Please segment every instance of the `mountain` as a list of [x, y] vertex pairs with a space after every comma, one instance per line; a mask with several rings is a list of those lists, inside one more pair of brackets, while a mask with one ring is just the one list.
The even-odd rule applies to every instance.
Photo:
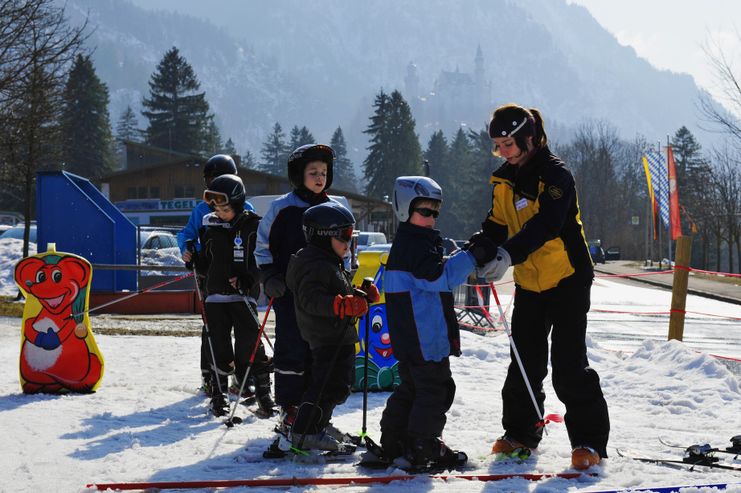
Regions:
[[78, 21], [88, 12], [93, 30], [89, 42], [97, 47], [94, 57], [101, 78], [108, 83], [112, 93], [112, 118], [114, 122], [127, 102], [139, 103], [156, 64], [165, 51], [175, 44], [193, 65], [220, 124], [223, 137], [233, 137], [240, 151], [249, 148], [255, 155], [275, 120], [287, 130], [294, 125], [307, 125], [318, 140], [327, 141], [338, 124], [343, 127], [354, 162], [361, 162], [368, 142], [363, 134], [376, 92], [399, 89], [411, 103], [423, 146], [432, 132], [441, 127], [449, 136], [460, 124], [482, 129], [495, 105], [512, 101], [542, 109], [547, 127], [563, 137], [577, 125], [592, 118], [610, 121], [626, 139], [642, 133], [649, 141], [661, 139], [683, 125], [705, 138], [697, 123], [696, 101], [700, 93], [691, 76], [658, 70], [600, 26], [585, 8], [558, 0], [411, 0], [407, 1], [287, 0], [271, 3], [222, 0], [216, 4], [193, 0], [67, 0], [66, 5]]
[[152, 13], [124, 0], [68, 0], [66, 4], [66, 12], [72, 22], [81, 23], [87, 19], [90, 35], [86, 44], [93, 50], [93, 58], [98, 75], [108, 86], [111, 94], [110, 115], [114, 124], [129, 103], [138, 114], [140, 126], [145, 129], [148, 121], [140, 114], [142, 98], [149, 93], [148, 82], [157, 65], [166, 51], [175, 45], [193, 67], [214, 113], [224, 141], [231, 136], [240, 152], [249, 148], [256, 154], [256, 147], [266, 137], [275, 121], [300, 121], [302, 112], [311, 107], [306, 90], [296, 77], [281, 71], [256, 56], [248, 46], [213, 24], [190, 16], [164, 12]]

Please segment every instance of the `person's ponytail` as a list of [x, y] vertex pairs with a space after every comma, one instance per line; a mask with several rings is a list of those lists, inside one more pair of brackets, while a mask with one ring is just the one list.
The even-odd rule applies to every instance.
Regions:
[[543, 119], [541, 114], [538, 110], [534, 108], [530, 108], [529, 111], [532, 115], [534, 120], [534, 132], [533, 143], [536, 148], [541, 148], [546, 147], [547, 143], [547, 136], [544, 127]]

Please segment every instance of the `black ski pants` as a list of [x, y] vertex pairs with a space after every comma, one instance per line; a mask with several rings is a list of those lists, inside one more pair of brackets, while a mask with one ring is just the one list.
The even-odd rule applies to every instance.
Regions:
[[[259, 330], [255, 306], [248, 307], [246, 301], [222, 303], [205, 303], [209, 334], [213, 348], [218, 378], [212, 373], [212, 382], [221, 387], [221, 392], [226, 392], [228, 388], [228, 375], [235, 374], [237, 381], [241, 383], [246, 371], [252, 353], [254, 349]], [[259, 342], [251, 374], [257, 374], [269, 371], [263, 344]], [[232, 347], [232, 327], [234, 331], [234, 344]]]
[[449, 357], [437, 362], [432, 361], [415, 364], [404, 361], [398, 361], [401, 383], [387, 400], [381, 421], [382, 437], [395, 437], [402, 440], [408, 437], [432, 438], [441, 436], [446, 422], [446, 414], [453, 402], [456, 388], [450, 369]]
[[[585, 340], [590, 299], [591, 281], [578, 281], [573, 276], [564, 280], [555, 288], [539, 293], [516, 287], [511, 328], [512, 334], [542, 416], [544, 409], [545, 394], [542, 383], [548, 372], [548, 336], [551, 335], [551, 359], [553, 387], [559, 399], [566, 407], [565, 422], [572, 447], [585, 445], [593, 448], [603, 457], [607, 457], [606, 448], [610, 426], [607, 405], [602, 393], [598, 373], [589, 366]], [[506, 435], [530, 447], [536, 448], [542, 437], [543, 429], [538, 424], [538, 417], [514, 356], [511, 350], [511, 360], [502, 392], [503, 402], [503, 424]]]
[[[315, 434], [324, 429], [331, 419], [334, 408], [338, 405], [344, 403], [350, 394], [355, 372], [355, 344], [346, 344], [338, 346], [323, 346], [317, 347], [312, 350], [313, 365], [311, 371], [311, 382], [302, 397], [302, 402], [292, 428], [292, 433], [298, 433]], [[348, 330], [354, 330], [353, 326]]]
[[302, 397], [311, 379], [311, 373], [312, 355], [308, 343], [301, 337], [296, 318], [293, 295], [289, 290], [283, 296], [274, 300], [273, 305], [276, 320], [275, 331], [274, 354], [273, 359], [275, 375], [275, 400], [278, 405], [285, 406], [299, 405], [302, 401]]

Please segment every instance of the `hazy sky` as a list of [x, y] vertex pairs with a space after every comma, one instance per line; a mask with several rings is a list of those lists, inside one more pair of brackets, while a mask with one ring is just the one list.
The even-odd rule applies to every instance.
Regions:
[[639, 55], [658, 68], [687, 73], [693, 76], [697, 84], [718, 96], [717, 85], [703, 48], [709, 41], [715, 41], [722, 47], [729, 59], [733, 60], [736, 73], [741, 73], [741, 35], [737, 34], [741, 31], [741, 1], [737, 0], [566, 0], [586, 7], [599, 23], [614, 35], [621, 44], [633, 47]]

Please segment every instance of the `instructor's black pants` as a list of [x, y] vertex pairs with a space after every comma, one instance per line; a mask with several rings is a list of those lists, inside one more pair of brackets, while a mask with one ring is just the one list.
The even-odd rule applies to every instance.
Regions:
[[[551, 335], [551, 359], [553, 386], [558, 397], [566, 406], [565, 422], [572, 447], [587, 445], [593, 448], [603, 457], [607, 457], [606, 450], [610, 426], [607, 405], [602, 393], [598, 374], [589, 365], [585, 340], [590, 299], [591, 282], [578, 281], [573, 276], [564, 280], [555, 288], [539, 293], [516, 287], [511, 331], [542, 416], [545, 397], [542, 383], [548, 373], [548, 336]], [[537, 425], [538, 417], [514, 356], [511, 350], [511, 361], [502, 391], [503, 403], [503, 415], [502, 424], [507, 435], [530, 447], [536, 447], [542, 438], [543, 428]]]

